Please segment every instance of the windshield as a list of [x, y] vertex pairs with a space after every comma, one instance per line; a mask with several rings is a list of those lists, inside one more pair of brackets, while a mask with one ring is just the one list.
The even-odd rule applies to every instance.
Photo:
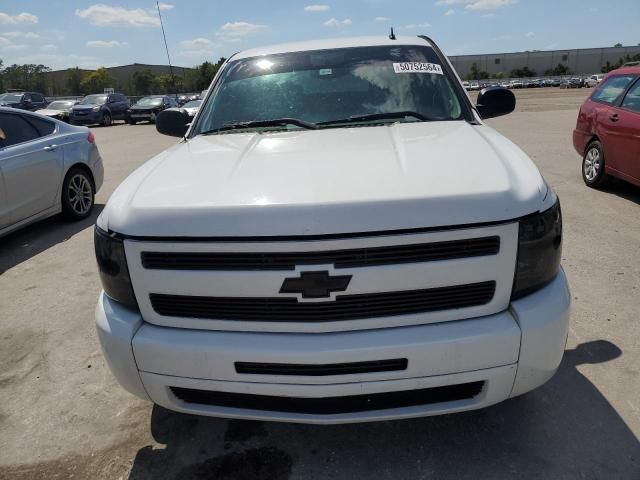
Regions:
[[80, 103], [82, 105], [102, 105], [106, 103], [107, 99], [107, 95], [89, 95], [84, 98]]
[[202, 100], [194, 100], [196, 101], [191, 101], [182, 106], [184, 107], [182, 108], [197, 108], [201, 106], [202, 102]]
[[162, 97], [147, 97], [140, 99], [136, 104], [136, 105], [141, 106], [156, 106], [162, 104]]
[[55, 101], [53, 102], [47, 106], [47, 109], [52, 110], [66, 110], [71, 108], [75, 102], [71, 101]]
[[[230, 124], [290, 118], [326, 126], [344, 126], [341, 120], [376, 114], [403, 112], [414, 112], [429, 120], [462, 120], [462, 103], [433, 49], [427, 46], [385, 46], [336, 49], [279, 54], [238, 60], [227, 65], [211, 97], [204, 106], [193, 134], [214, 131]], [[389, 121], [420, 121], [415, 116], [402, 119], [396, 118]], [[278, 127], [283, 129], [300, 127], [289, 124]]]
[[22, 99], [22, 94], [15, 94], [7, 93], [9, 94], [4, 94], [1, 99], [4, 102], [18, 102]]

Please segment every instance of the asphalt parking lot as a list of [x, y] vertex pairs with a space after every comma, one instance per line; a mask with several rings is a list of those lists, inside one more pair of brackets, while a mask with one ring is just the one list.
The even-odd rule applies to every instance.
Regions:
[[117, 385], [104, 362], [95, 332], [93, 312], [100, 287], [93, 254], [92, 224], [114, 188], [135, 168], [176, 140], [158, 135], [152, 125], [121, 125], [93, 129], [105, 163], [106, 178], [93, 217], [79, 224], [68, 224], [55, 217], [0, 239], [0, 479], [128, 479], [184, 478], [267, 479], [310, 478], [469, 479], [640, 479], [640, 189], [618, 181], [602, 192], [586, 188], [581, 181], [579, 161], [570, 141], [578, 107], [589, 91], [549, 89], [518, 90], [517, 112], [489, 122], [529, 154], [561, 198], [565, 229], [563, 260], [574, 298], [567, 352], [557, 376], [538, 390], [484, 410], [453, 415], [384, 423], [337, 426], [315, 426], [229, 421], [173, 413], [132, 397]]

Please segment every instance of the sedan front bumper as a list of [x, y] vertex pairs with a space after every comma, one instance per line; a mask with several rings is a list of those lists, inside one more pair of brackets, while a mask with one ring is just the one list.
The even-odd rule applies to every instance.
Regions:
[[154, 112], [142, 112], [130, 111], [128, 114], [128, 118], [134, 121], [147, 121], [154, 122], [157, 114]]

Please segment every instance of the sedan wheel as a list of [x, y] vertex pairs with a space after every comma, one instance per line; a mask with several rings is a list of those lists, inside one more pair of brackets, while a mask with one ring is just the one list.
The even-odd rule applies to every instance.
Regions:
[[92, 182], [88, 175], [84, 170], [78, 169], [72, 169], [67, 175], [63, 184], [62, 201], [63, 215], [70, 220], [79, 220], [85, 218], [90, 214], [94, 204], [94, 194]]
[[102, 123], [103, 126], [110, 126], [112, 123], [112, 119], [111, 115], [107, 112], [103, 114]]
[[604, 171], [604, 156], [601, 143], [598, 141], [593, 141], [587, 148], [583, 157], [582, 170], [583, 179], [586, 185], [595, 188], [603, 185], [607, 181], [608, 176]]
[[593, 181], [599, 172], [601, 167], [600, 152], [595, 148], [591, 148], [587, 153], [584, 160], [584, 174], [588, 181]]

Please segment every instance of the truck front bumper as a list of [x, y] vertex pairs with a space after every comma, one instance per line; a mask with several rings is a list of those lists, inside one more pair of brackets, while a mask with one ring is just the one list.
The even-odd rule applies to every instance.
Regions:
[[[511, 303], [509, 310], [485, 317], [427, 325], [348, 332], [298, 334], [206, 331], [160, 327], [144, 322], [139, 313], [123, 307], [102, 294], [96, 312], [98, 333], [107, 363], [122, 386], [132, 393], [169, 409], [187, 413], [233, 418], [313, 423], [344, 423], [396, 419], [449, 413], [486, 407], [540, 386], [553, 376], [562, 359], [569, 325], [570, 296], [564, 272], [560, 271], [555, 280], [538, 292]], [[329, 365], [398, 358], [408, 359], [407, 367], [399, 371], [322, 376], [245, 374], [236, 372], [235, 362]]]

